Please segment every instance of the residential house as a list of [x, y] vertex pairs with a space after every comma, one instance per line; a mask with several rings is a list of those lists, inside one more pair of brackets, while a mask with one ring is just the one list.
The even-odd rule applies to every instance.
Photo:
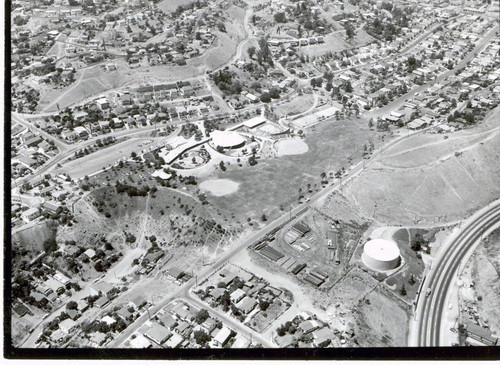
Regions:
[[184, 338], [179, 334], [174, 332], [170, 338], [164, 343], [164, 347], [172, 348], [176, 348], [181, 347], [182, 343], [184, 342]]
[[91, 295], [103, 295], [107, 296], [111, 294], [111, 293], [115, 288], [115, 287], [108, 283], [103, 281], [90, 285], [90, 291]]
[[171, 335], [171, 331], [158, 323], [154, 322], [153, 322], [151, 327], [144, 335], [159, 345], [162, 345]]
[[128, 302], [128, 306], [133, 308], [136, 310], [137, 310], [147, 302], [142, 295], [138, 295], [133, 298]]
[[30, 208], [22, 213], [20, 218], [26, 222], [30, 222], [39, 217], [41, 214], [38, 208]]
[[177, 321], [171, 314], [167, 312], [168, 313], [163, 313], [156, 316], [157, 319], [162, 325], [171, 330], [174, 328], [177, 323]]
[[222, 327], [215, 337], [213, 339], [214, 344], [217, 346], [223, 347], [229, 340], [231, 336], [231, 331], [230, 329], [226, 327]]
[[77, 327], [78, 323], [73, 320], [69, 318], [59, 323], [59, 327], [63, 332], [67, 334], [71, 332]]
[[242, 290], [238, 288], [239, 289], [237, 289], [231, 293], [230, 297], [232, 302], [235, 303], [239, 302], [239, 301], [245, 297], [246, 293]]
[[330, 328], [326, 327], [323, 328], [318, 330], [314, 332], [313, 333], [313, 344], [317, 347], [322, 347], [326, 346], [331, 343], [331, 342], [335, 337], [334, 333], [333, 332]]
[[104, 297], [101, 297], [94, 303], [97, 308], [103, 308], [107, 305], [109, 304], [109, 300], [106, 296], [102, 296]]
[[302, 330], [304, 334], [307, 334], [319, 328], [319, 324], [317, 321], [313, 320], [307, 320], [305, 321], [300, 323], [298, 327]]
[[246, 296], [239, 302], [235, 305], [239, 310], [246, 314], [250, 312], [254, 309], [257, 304], [257, 302], [254, 298]]

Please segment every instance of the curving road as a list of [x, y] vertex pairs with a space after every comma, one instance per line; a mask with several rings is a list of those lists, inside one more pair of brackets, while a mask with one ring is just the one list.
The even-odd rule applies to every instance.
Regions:
[[[465, 261], [480, 242], [484, 233], [500, 224], [500, 199], [481, 210], [468, 219], [461, 231], [450, 240], [447, 246], [442, 248], [441, 252], [433, 263], [433, 267], [427, 276], [421, 288], [420, 294], [417, 299], [415, 319], [416, 321], [410, 333], [409, 345], [424, 347], [425, 346], [440, 346], [444, 332], [442, 320], [444, 314], [447, 295], [454, 281], [457, 277], [461, 263]], [[430, 288], [430, 295], [426, 295]]]

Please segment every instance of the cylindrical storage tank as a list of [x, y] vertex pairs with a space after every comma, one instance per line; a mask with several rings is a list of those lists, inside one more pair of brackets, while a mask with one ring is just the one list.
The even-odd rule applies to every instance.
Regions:
[[396, 243], [390, 240], [382, 239], [375, 239], [367, 242], [364, 247], [361, 259], [368, 268], [378, 271], [386, 271], [394, 269], [400, 264], [400, 251]]

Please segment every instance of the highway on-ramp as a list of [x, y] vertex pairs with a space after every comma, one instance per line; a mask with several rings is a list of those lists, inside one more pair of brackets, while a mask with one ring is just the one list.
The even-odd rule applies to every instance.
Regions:
[[459, 272], [460, 265], [465, 261], [481, 241], [482, 235], [500, 225], [500, 200], [497, 200], [479, 211], [469, 218], [460, 231], [453, 236], [441, 250], [438, 256], [432, 264], [432, 268], [426, 276], [417, 299], [416, 306], [415, 320], [410, 331], [409, 346], [415, 346], [426, 347], [430, 346], [435, 347], [443, 344], [443, 337], [448, 329], [443, 328], [443, 317], [445, 313], [446, 300], [450, 289]]

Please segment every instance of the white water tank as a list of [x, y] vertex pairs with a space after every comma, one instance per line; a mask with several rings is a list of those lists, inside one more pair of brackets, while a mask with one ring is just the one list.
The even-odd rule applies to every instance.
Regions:
[[366, 266], [371, 269], [377, 271], [386, 271], [394, 269], [400, 264], [400, 251], [396, 243], [393, 241], [385, 239], [374, 239], [367, 242], [364, 247], [361, 259]]

